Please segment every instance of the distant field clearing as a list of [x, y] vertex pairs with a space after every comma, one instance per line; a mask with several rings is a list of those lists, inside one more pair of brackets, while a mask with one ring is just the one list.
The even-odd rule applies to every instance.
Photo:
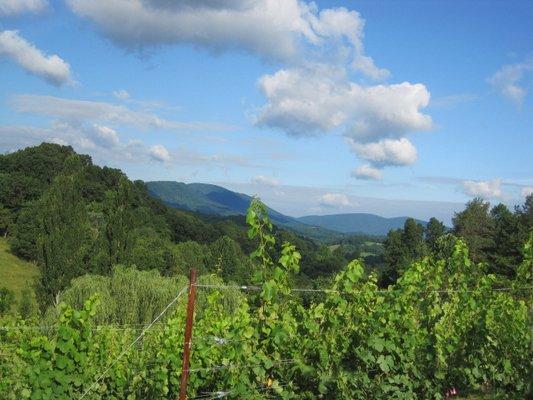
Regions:
[[38, 267], [34, 264], [20, 259], [9, 252], [9, 246], [5, 238], [0, 238], [0, 287], [4, 287], [14, 292], [18, 303], [20, 300], [23, 289], [29, 289], [33, 291], [33, 284], [39, 275]]

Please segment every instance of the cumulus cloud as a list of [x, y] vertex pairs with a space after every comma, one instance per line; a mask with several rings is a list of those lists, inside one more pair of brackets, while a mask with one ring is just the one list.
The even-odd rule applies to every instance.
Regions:
[[44, 79], [49, 83], [58, 86], [72, 82], [71, 72], [69, 64], [57, 55], [53, 55], [47, 56], [40, 50], [20, 36], [18, 31], [10, 30], [0, 32], [0, 58], [8, 58], [21, 67], [29, 73]]
[[0, 0], [0, 15], [4, 15], [8, 16], [15, 15], [28, 12], [32, 13], [36, 13], [40, 12], [45, 9], [47, 5], [47, 1], [43, 0]]
[[281, 129], [294, 136], [307, 136], [321, 134], [337, 128], [343, 128], [347, 136], [365, 141], [388, 136], [399, 136], [408, 132], [432, 129], [431, 117], [422, 113], [421, 109], [428, 105], [430, 95], [424, 85], [407, 83], [364, 87], [356, 83], [349, 81], [342, 70], [322, 65], [315, 66], [311, 68], [301, 69], [283, 69], [272, 75], [266, 75], [260, 78], [259, 86], [268, 103], [259, 109], [255, 122], [259, 125]]
[[533, 186], [526, 186], [521, 189], [521, 193], [522, 197], [526, 197], [532, 194], [533, 194]]
[[113, 129], [109, 127], [96, 124], [94, 124], [92, 132], [94, 133], [94, 139], [103, 146], [113, 146], [118, 145], [120, 141], [117, 132]]
[[173, 121], [161, 118], [150, 112], [134, 110], [125, 106], [102, 102], [68, 99], [50, 96], [24, 94], [11, 97], [11, 104], [16, 111], [53, 117], [64, 120], [77, 122], [88, 121], [101, 123], [120, 124], [132, 126], [142, 129], [165, 129], [188, 130], [200, 130], [204, 129], [215, 130], [227, 130], [233, 128], [224, 124], [193, 122], [189, 123]]
[[352, 172], [352, 177], [359, 179], [366, 180], [380, 180], [382, 176], [381, 172], [379, 169], [371, 167], [370, 165], [363, 165], [359, 167], [358, 167], [353, 171]]
[[155, 145], [150, 148], [150, 156], [154, 159], [161, 162], [168, 163], [171, 161], [171, 157], [169, 151], [162, 145]]
[[259, 175], [252, 177], [251, 182], [252, 183], [257, 185], [261, 185], [273, 187], [277, 186], [281, 183], [276, 179], [271, 177], [267, 177], [263, 175]]
[[336, 208], [341, 207], [347, 207], [353, 205], [345, 194], [333, 193], [327, 193], [321, 196], [319, 200], [321, 205], [323, 206]]
[[[361, 144], [376, 143], [386, 139], [400, 140], [412, 132], [432, 129], [432, 118], [422, 112], [429, 104], [430, 93], [423, 84], [406, 82], [394, 84], [369, 85], [368, 80], [385, 80], [391, 72], [378, 66], [366, 52], [363, 41], [365, 21], [357, 11], [342, 7], [321, 9], [313, 2], [301, 0], [180, 0], [67, 0], [67, 4], [75, 13], [92, 21], [100, 32], [118, 45], [131, 50], [153, 50], [162, 45], [191, 44], [218, 53], [228, 51], [244, 51], [257, 55], [261, 58], [283, 63], [284, 67], [275, 73], [261, 77], [257, 83], [267, 102], [253, 113], [254, 123], [259, 126], [280, 129], [292, 136], [309, 137], [339, 130], [356, 142]], [[406, 165], [406, 161], [399, 156], [399, 160], [373, 162], [373, 168], [379, 168], [388, 165]]]
[[467, 195], [475, 197], [481, 197], [487, 199], [499, 199], [503, 198], [503, 192], [501, 188], [501, 179], [495, 179], [488, 181], [463, 181], [462, 186], [463, 190]]
[[74, 12], [93, 21], [101, 32], [118, 45], [131, 49], [143, 49], [172, 44], [192, 44], [218, 52], [234, 50], [242, 50], [256, 54], [263, 58], [292, 63], [299, 63], [308, 58], [308, 54], [323, 54], [348, 62], [352, 68], [375, 80], [389, 76], [389, 71], [377, 67], [372, 58], [366, 55], [362, 39], [365, 22], [357, 12], [343, 7], [319, 10], [314, 3], [296, 0], [187, 0], [181, 1], [157, 0], [67, 0], [67, 3]]
[[380, 85], [365, 87], [349, 80], [343, 70], [322, 65], [304, 69], [283, 69], [272, 75], [265, 75], [259, 81], [260, 88], [267, 100], [266, 104], [258, 110], [255, 119], [257, 125], [280, 129], [293, 136], [314, 136], [340, 129], [347, 138], [353, 150], [360, 158], [371, 162], [374, 168], [410, 165], [417, 160], [417, 149], [403, 136], [416, 131], [426, 131], [432, 129], [432, 118], [421, 111], [429, 104], [430, 94], [424, 85], [405, 82], [400, 84]]
[[368, 161], [373, 165], [380, 168], [387, 166], [405, 166], [413, 164], [417, 158], [417, 150], [409, 140], [405, 138], [401, 138], [399, 139], [384, 139], [377, 142], [367, 143], [359, 143], [351, 140], [351, 146], [355, 153], [361, 158]]
[[490, 77], [488, 78], [488, 82], [505, 97], [518, 105], [522, 104], [528, 91], [524, 87], [519, 84], [526, 72], [533, 71], [533, 58], [521, 63], [505, 65]]

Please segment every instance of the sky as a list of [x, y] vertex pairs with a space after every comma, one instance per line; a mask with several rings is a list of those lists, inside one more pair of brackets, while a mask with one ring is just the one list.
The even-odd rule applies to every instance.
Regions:
[[0, 0], [0, 152], [7, 153], [45, 141], [71, 145], [76, 151], [93, 156], [94, 163], [120, 168], [132, 179], [214, 183], [261, 198], [274, 209], [293, 216], [355, 212], [370, 212], [389, 217], [405, 215], [426, 219], [434, 215], [449, 224], [454, 212], [475, 196], [494, 203], [521, 204], [533, 188], [533, 1], [404, 1], [183, 0]]

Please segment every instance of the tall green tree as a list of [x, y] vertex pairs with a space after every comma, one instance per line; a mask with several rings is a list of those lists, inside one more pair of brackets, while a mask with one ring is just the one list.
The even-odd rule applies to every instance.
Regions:
[[68, 286], [71, 279], [80, 275], [87, 271], [88, 260], [90, 255], [91, 231], [86, 206], [81, 193], [81, 179], [83, 172], [82, 164], [77, 157], [73, 156], [67, 159], [64, 172], [57, 176], [38, 204], [38, 232], [37, 245], [41, 275], [37, 285], [37, 296], [42, 309], [53, 302], [57, 294]]
[[480, 198], [476, 198], [467, 203], [465, 209], [455, 215], [452, 221], [455, 234], [463, 238], [466, 242], [470, 250], [470, 256], [474, 262], [486, 262], [488, 253], [494, 244], [492, 235], [493, 231], [493, 221], [490, 214], [490, 204]]
[[413, 261], [421, 258], [427, 255], [427, 247], [424, 238], [424, 227], [413, 219], [409, 218], [405, 221], [402, 236], [402, 240], [408, 260], [407, 263], [409, 264]]
[[135, 243], [135, 217], [133, 209], [133, 195], [131, 185], [126, 178], [122, 178], [116, 190], [106, 192], [103, 207], [104, 224], [103, 229], [103, 245], [106, 256], [106, 261], [102, 272], [106, 274], [111, 272], [112, 265], [125, 263]]
[[527, 232], [533, 231], [533, 192], [526, 197], [526, 198], [523, 206], [515, 208], [515, 213], [519, 216], [521, 224]]
[[383, 272], [382, 283], [386, 286], [395, 282], [399, 275], [399, 270], [407, 264], [407, 256], [403, 240], [403, 229], [397, 229], [395, 230], [390, 230], [387, 235], [386, 239], [384, 242], [384, 258], [386, 266]]
[[37, 244], [37, 238], [39, 234], [38, 218], [39, 210], [39, 202], [31, 202], [25, 204], [16, 216], [15, 222], [11, 225], [10, 239], [9, 239], [11, 250], [15, 255], [26, 260], [36, 261], [38, 257]]
[[493, 245], [489, 250], [487, 254], [491, 271], [500, 275], [511, 277], [515, 276], [516, 268], [521, 262], [523, 257], [522, 254], [524, 245], [527, 239], [527, 234], [525, 228], [521, 223], [519, 215], [512, 213], [504, 204], [500, 204], [491, 209], [491, 217], [493, 221], [493, 231], [492, 235], [493, 241]]
[[424, 227], [411, 218], [409, 218], [405, 221], [403, 229], [394, 230], [390, 230], [384, 243], [384, 259], [386, 263], [386, 267], [383, 273], [382, 282], [385, 286], [394, 283], [399, 276], [409, 264], [416, 260], [420, 259], [428, 254], [428, 249], [424, 239]]
[[446, 233], [446, 228], [443, 222], [439, 221], [437, 218], [431, 217], [425, 229], [425, 238], [428, 249], [432, 252], [436, 251], [438, 247], [437, 244], [437, 240]]

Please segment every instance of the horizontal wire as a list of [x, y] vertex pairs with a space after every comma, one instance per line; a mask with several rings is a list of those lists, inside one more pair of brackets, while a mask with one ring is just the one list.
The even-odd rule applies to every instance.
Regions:
[[[222, 398], [227, 396], [236, 391], [234, 390], [222, 390], [214, 392], [207, 392], [199, 396], [189, 398], [189, 400], [198, 400], [203, 399], [208, 400]], [[268, 390], [273, 390], [284, 387], [289, 386], [286, 384], [283, 385], [269, 386], [262, 385], [251, 388], [253, 390], [260, 392]]]
[[[199, 368], [194, 368], [186, 370], [188, 373], [194, 372], [215, 371], [234, 368], [252, 368], [256, 366], [260, 366], [264, 363], [256, 363], [254, 364], [235, 364], [221, 365], [209, 367]], [[272, 365], [279, 365], [292, 364], [297, 361], [294, 359], [287, 359], [274, 362], [273, 361]]]
[[[415, 290], [414, 293], [443, 293], [466, 292], [475, 292], [481, 290], [499, 291], [532, 290], [533, 286], [525, 286], [516, 288], [511, 287], [495, 288], [456, 289], [442, 289], [420, 290]], [[289, 291], [302, 293], [311, 292], [327, 293], [348, 294], [362, 292], [365, 290], [358, 289], [351, 291], [341, 291], [333, 289], [298, 288], [294, 288]], [[262, 288], [256, 286], [208, 285], [194, 285], [200, 288], [223, 289], [259, 290]], [[408, 291], [408, 288], [394, 288], [392, 289], [378, 289], [371, 291], [374, 293], [388, 293]]]

